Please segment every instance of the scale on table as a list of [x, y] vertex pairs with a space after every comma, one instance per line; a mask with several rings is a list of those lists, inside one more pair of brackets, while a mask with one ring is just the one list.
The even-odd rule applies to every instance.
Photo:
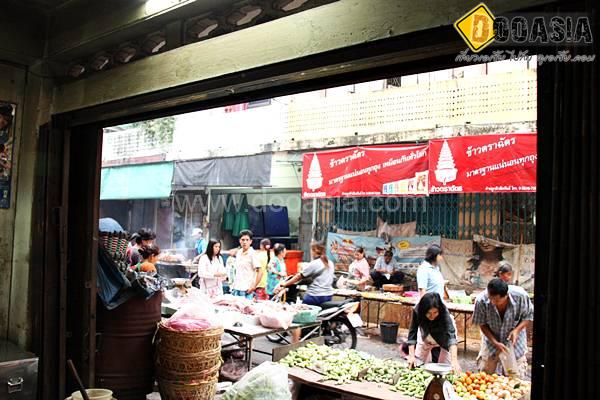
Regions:
[[447, 364], [433, 363], [427, 363], [422, 366], [423, 369], [433, 375], [433, 378], [426, 389], [423, 400], [456, 400], [461, 398], [455, 392], [451, 383], [445, 380], [445, 376], [452, 371], [452, 366]]

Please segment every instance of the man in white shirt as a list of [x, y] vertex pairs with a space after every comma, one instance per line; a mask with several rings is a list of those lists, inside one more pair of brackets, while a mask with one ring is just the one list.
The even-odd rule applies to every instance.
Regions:
[[379, 257], [370, 275], [375, 285], [380, 290], [384, 284], [401, 284], [404, 279], [404, 274], [399, 270], [399, 266], [393, 258], [393, 252], [389, 249], [385, 251], [384, 255]]
[[236, 252], [235, 273], [232, 289], [232, 294], [250, 299], [254, 298], [254, 292], [262, 276], [261, 271], [260, 263], [256, 256], [255, 250], [251, 247], [252, 241], [252, 232], [248, 230], [244, 230], [240, 232], [240, 240], [241, 249]]

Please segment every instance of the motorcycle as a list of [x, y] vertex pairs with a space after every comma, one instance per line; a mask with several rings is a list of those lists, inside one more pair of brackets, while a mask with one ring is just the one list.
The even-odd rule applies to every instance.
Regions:
[[[349, 299], [339, 301], [332, 301], [326, 302], [320, 305], [322, 309], [317, 316], [317, 321], [321, 321], [321, 325], [313, 328], [306, 328], [302, 329], [301, 341], [320, 336], [323, 336], [325, 345], [336, 348], [348, 348], [355, 349], [357, 344], [357, 328], [362, 326], [362, 320], [359, 314], [356, 313], [361, 303]], [[274, 343], [289, 342], [287, 339], [287, 333], [278, 333], [280, 334], [267, 335], [267, 339]]]

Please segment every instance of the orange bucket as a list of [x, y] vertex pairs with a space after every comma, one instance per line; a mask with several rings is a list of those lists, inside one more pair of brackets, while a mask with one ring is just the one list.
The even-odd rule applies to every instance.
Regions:
[[287, 273], [289, 275], [297, 274], [298, 269], [298, 262], [302, 262], [303, 256], [303, 251], [299, 250], [286, 250], [285, 261]]

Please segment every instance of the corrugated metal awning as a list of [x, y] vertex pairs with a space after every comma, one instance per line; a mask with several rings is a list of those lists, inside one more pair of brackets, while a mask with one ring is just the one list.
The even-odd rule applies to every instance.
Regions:
[[101, 171], [101, 179], [100, 200], [118, 200], [141, 199], [158, 199], [171, 197], [171, 186], [174, 166], [172, 162], [165, 162], [163, 163], [143, 164], [104, 168]]

